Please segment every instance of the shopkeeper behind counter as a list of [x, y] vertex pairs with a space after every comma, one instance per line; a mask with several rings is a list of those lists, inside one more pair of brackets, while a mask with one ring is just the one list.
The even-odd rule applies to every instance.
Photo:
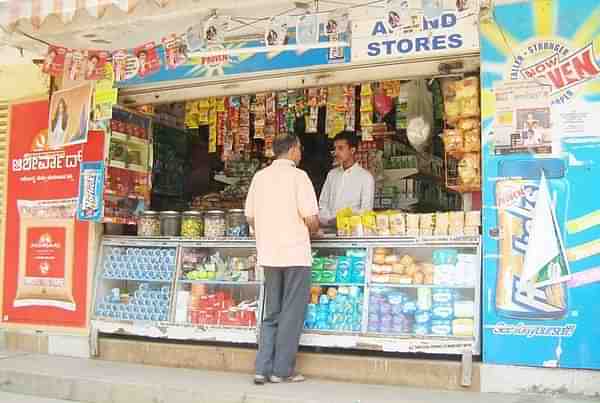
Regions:
[[335, 158], [338, 166], [331, 170], [327, 177], [320, 196], [319, 205], [319, 218], [323, 226], [335, 226], [336, 220], [336, 214], [340, 209], [349, 208], [356, 212], [372, 210], [373, 206], [375, 182], [370, 172], [363, 168], [356, 161], [356, 154], [358, 146], [358, 138], [353, 132], [343, 131], [334, 138], [334, 146]]

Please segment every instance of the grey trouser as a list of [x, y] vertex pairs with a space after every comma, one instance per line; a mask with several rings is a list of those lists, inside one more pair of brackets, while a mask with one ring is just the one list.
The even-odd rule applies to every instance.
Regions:
[[264, 268], [265, 286], [265, 305], [259, 343], [259, 348], [256, 361], [256, 374], [267, 376], [290, 377], [294, 372], [299, 342], [303, 327], [306, 308], [310, 296], [311, 278], [311, 269], [307, 267], [292, 267], [278, 268]]

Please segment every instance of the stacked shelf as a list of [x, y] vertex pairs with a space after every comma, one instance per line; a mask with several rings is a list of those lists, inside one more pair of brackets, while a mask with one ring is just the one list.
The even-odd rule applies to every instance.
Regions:
[[105, 203], [104, 223], [125, 224], [131, 225], [136, 223], [135, 214], [142, 206], [149, 201], [150, 193], [150, 176], [152, 156], [151, 151], [151, 124], [149, 119], [141, 115], [118, 108], [114, 108], [106, 151], [107, 162], [104, 197]]
[[[461, 354], [467, 349], [479, 354], [480, 253], [479, 238], [444, 239], [440, 238], [417, 239], [405, 238], [322, 239], [313, 241], [315, 271], [332, 272], [313, 276], [313, 284], [301, 344], [309, 346], [450, 354]], [[187, 240], [172, 238], [111, 237], [105, 239], [96, 290], [96, 314], [93, 325], [100, 331], [192, 340], [208, 340], [238, 343], [256, 343], [263, 302], [262, 270], [256, 267], [254, 240]], [[167, 264], [173, 262], [171, 279], [158, 281], [139, 274], [135, 265], [117, 277], [105, 275], [106, 259], [115, 248], [140, 248], [165, 249]], [[145, 284], [143, 290], [159, 291], [159, 295], [141, 295], [141, 302], [152, 302], [168, 291], [168, 315], [161, 308], [150, 310], [150, 319], [142, 315], [144, 308], [121, 314], [120, 309], [107, 306], [115, 288], [125, 289], [129, 298], [139, 297], [140, 286]], [[391, 270], [389, 279], [405, 283], [381, 282], [381, 271]], [[433, 266], [433, 277], [425, 279], [425, 274], [432, 270], [428, 265]], [[125, 302], [127, 295], [119, 295], [119, 303]], [[467, 271], [465, 261], [471, 266]]]

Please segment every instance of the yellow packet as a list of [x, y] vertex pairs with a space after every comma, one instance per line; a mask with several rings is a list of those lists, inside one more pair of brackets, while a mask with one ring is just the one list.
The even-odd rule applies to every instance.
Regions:
[[362, 218], [363, 232], [365, 236], [373, 236], [377, 235], [377, 217], [376, 213], [371, 211], [362, 213]]
[[365, 83], [361, 85], [361, 96], [371, 96], [373, 93], [372, 88], [370, 83]]
[[351, 232], [351, 236], [360, 237], [364, 236], [364, 227], [362, 221], [362, 217], [359, 215], [352, 215], [350, 219]]
[[215, 106], [216, 112], [221, 113], [225, 112], [225, 98], [221, 97], [215, 99]]
[[352, 214], [352, 210], [349, 208], [345, 208], [340, 210], [336, 214], [336, 221], [337, 231], [338, 235], [343, 236], [351, 236], [351, 222], [350, 218]]

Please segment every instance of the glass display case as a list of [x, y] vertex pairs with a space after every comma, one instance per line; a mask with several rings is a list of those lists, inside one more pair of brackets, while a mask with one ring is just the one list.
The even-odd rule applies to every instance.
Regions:
[[[476, 355], [480, 353], [480, 291], [481, 263], [479, 238], [372, 238], [319, 239], [313, 241], [312, 287], [307, 307], [301, 344], [307, 346], [360, 349], [396, 352], [422, 352], [434, 354], [462, 354], [468, 351]], [[257, 266], [254, 239], [193, 240], [177, 238], [108, 237], [104, 239], [97, 277], [93, 327], [100, 332], [189, 340], [207, 340], [237, 343], [256, 343], [263, 303], [262, 270]]]
[[305, 320], [305, 330], [301, 340], [302, 345], [325, 347], [363, 349], [396, 352], [422, 352], [436, 354], [461, 354], [468, 350], [475, 355], [480, 353], [480, 293], [481, 263], [479, 238], [375, 238], [322, 239], [313, 242], [313, 286]]
[[178, 273], [175, 315], [175, 322], [206, 327], [247, 329], [255, 332], [258, 320], [261, 297], [261, 283], [258, 279], [254, 246], [235, 245], [236, 247], [217, 242], [182, 244], [180, 269]]
[[101, 264], [98, 271], [98, 279], [96, 292], [95, 317], [105, 319], [119, 321], [142, 321], [165, 322], [169, 321], [172, 296], [172, 283], [176, 270], [177, 245], [120, 244], [108, 243], [102, 247]]

